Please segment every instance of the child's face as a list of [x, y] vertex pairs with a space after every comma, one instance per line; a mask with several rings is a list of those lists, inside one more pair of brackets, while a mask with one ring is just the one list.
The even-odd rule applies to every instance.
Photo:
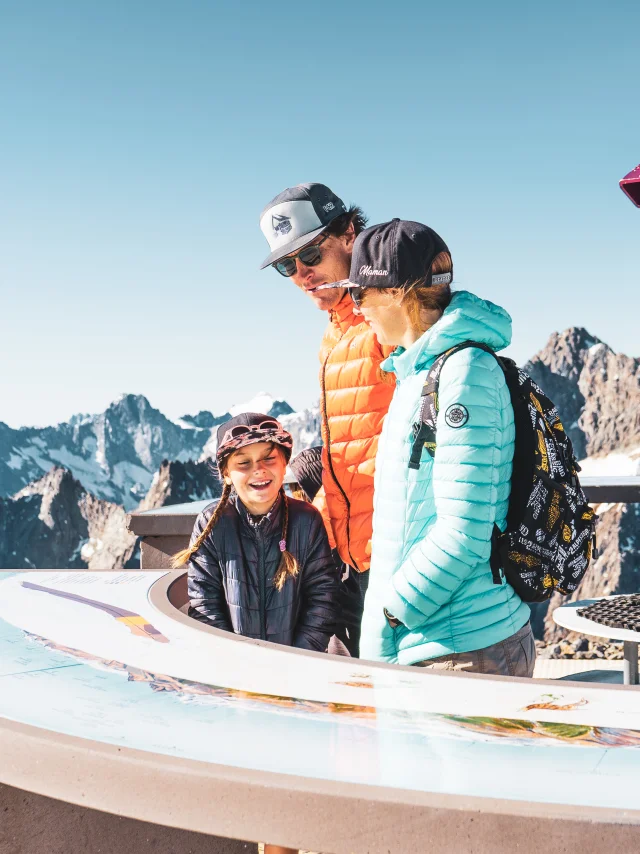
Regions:
[[227, 460], [225, 478], [226, 484], [232, 484], [245, 507], [254, 515], [261, 515], [267, 513], [275, 501], [284, 479], [286, 468], [285, 457], [281, 450], [271, 443], [261, 442], [240, 449], [232, 454]]

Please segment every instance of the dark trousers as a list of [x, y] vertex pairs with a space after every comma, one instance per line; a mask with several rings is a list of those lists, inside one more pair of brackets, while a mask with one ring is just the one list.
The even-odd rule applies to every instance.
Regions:
[[361, 623], [365, 596], [369, 581], [369, 571], [360, 573], [343, 563], [341, 573], [342, 580], [340, 596], [341, 612], [335, 634], [346, 647], [352, 657], [359, 657], [359, 647], [361, 631]]

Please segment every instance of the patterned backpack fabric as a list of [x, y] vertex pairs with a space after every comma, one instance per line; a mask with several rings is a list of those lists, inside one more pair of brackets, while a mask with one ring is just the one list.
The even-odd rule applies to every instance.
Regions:
[[[446, 360], [455, 353], [470, 347], [481, 349], [493, 356], [503, 370], [514, 410], [516, 436], [511, 490], [505, 533], [494, 525], [492, 540], [491, 565], [494, 583], [502, 583], [500, 569], [524, 602], [545, 602], [554, 591], [567, 595], [576, 590], [595, 554], [595, 514], [588, 504], [577, 475], [579, 469], [570, 440], [565, 432], [556, 408], [535, 382], [510, 359], [499, 357], [486, 345], [468, 340], [438, 356], [429, 371], [423, 387], [420, 421], [414, 425], [414, 440], [409, 468], [419, 469], [423, 448], [435, 457], [439, 378]], [[447, 411], [447, 418], [455, 420], [456, 413], [455, 409]], [[466, 417], [461, 407], [460, 418]]]

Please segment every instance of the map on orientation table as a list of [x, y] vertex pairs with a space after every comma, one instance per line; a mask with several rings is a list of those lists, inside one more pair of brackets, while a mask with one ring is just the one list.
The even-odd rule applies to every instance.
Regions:
[[300, 653], [272, 644], [247, 641], [225, 632], [207, 631], [170, 608], [158, 609], [149, 598], [150, 587], [167, 581], [163, 572], [51, 572], [0, 573], [0, 717], [72, 736], [199, 761], [314, 778], [441, 793], [588, 806], [640, 809], [637, 769], [640, 762], [640, 690], [454, 675], [390, 666], [373, 666], [363, 661]]

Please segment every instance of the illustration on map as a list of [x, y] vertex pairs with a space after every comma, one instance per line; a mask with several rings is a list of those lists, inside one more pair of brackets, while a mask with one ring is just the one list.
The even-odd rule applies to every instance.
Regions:
[[394, 730], [418, 733], [433, 737], [439, 735], [472, 739], [471, 734], [482, 735], [485, 740], [508, 739], [516, 743], [522, 743], [534, 739], [541, 743], [601, 747], [640, 747], [640, 732], [634, 730], [557, 722], [533, 721], [492, 717], [470, 717], [395, 710], [385, 710], [383, 717], [375, 707], [331, 702], [304, 700], [298, 698], [257, 693], [200, 683], [128, 666], [118, 661], [102, 659], [88, 653], [62, 646], [46, 639], [25, 632], [25, 636], [53, 651], [80, 659], [97, 667], [125, 674], [129, 682], [146, 683], [153, 692], [173, 694], [177, 699], [186, 702], [201, 702], [222, 705], [233, 703], [235, 707], [247, 709], [274, 706], [286, 714], [313, 716], [339, 715], [358, 724], [380, 728], [392, 723]]
[[150, 639], [162, 643], [169, 643], [169, 639], [166, 637], [142, 616], [131, 611], [106, 603], [101, 602], [68, 592], [49, 588], [27, 581], [21, 581], [21, 587], [45, 593], [92, 607], [107, 613], [130, 630], [132, 634]]

